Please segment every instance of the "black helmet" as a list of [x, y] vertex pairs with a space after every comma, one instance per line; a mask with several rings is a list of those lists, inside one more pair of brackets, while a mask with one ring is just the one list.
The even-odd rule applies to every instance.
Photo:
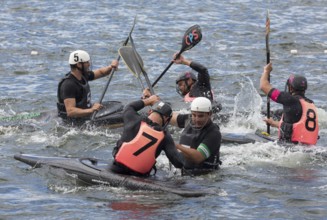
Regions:
[[289, 85], [296, 91], [305, 91], [307, 88], [307, 79], [303, 76], [298, 75], [294, 75], [292, 74], [288, 79], [286, 84], [287, 86]]
[[155, 105], [156, 106], [152, 108], [153, 111], [158, 113], [162, 116], [171, 117], [172, 115], [172, 111], [171, 107], [168, 103], [160, 102], [159, 103]]
[[186, 73], [181, 73], [176, 80], [176, 84], [179, 84], [177, 83], [183, 80], [186, 80], [190, 78], [194, 80], [195, 82], [197, 79], [197, 78], [193, 72], [184, 72]]

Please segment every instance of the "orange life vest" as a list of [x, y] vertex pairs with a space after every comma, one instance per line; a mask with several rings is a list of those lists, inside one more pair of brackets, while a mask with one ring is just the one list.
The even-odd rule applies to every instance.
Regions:
[[[301, 119], [297, 122], [293, 124], [292, 134], [291, 139], [292, 142], [296, 142], [309, 145], [314, 145], [317, 143], [319, 130], [318, 119], [317, 111], [315, 105], [312, 103], [307, 102], [303, 99], [299, 99], [302, 107], [302, 114]], [[280, 133], [281, 126], [283, 122], [283, 116], [279, 124], [279, 137], [281, 137], [281, 131]]]
[[158, 147], [164, 137], [164, 132], [155, 130], [146, 123], [142, 121], [139, 131], [133, 140], [128, 142], [124, 142], [118, 151], [115, 157], [115, 161], [125, 166], [135, 172], [142, 174], [148, 174], [153, 167], [156, 161], [156, 156], [155, 154]]
[[184, 102], [191, 102], [197, 97], [190, 97], [190, 93], [187, 93], [184, 97]]

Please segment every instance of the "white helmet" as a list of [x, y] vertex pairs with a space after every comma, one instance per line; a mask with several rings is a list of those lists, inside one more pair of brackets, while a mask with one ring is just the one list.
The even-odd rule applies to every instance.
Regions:
[[81, 50], [77, 50], [73, 52], [72, 52], [69, 57], [69, 63], [70, 65], [74, 65], [80, 62], [86, 62], [90, 60], [90, 56], [89, 55], [86, 51]]
[[202, 97], [198, 97], [194, 99], [191, 104], [191, 111], [202, 112], [211, 112], [212, 108], [211, 102], [208, 98]]

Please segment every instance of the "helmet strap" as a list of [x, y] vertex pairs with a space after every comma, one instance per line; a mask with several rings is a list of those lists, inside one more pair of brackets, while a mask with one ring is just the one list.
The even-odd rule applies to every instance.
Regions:
[[291, 89], [291, 87], [288, 79], [287, 82], [285, 84], [284, 92], [288, 92], [288, 93], [292, 94]]
[[[187, 91], [186, 94], [190, 91], [192, 85], [189, 85], [188, 83], [188, 79], [185, 79], [180, 81], [184, 81], [184, 82], [186, 86]], [[182, 97], [186, 96], [185, 95], [184, 96], [178, 85], [178, 82], [176, 85], [176, 92]]]
[[169, 123], [172, 117], [173, 116], [169, 116], [166, 122], [164, 124], [164, 117], [163, 120], [163, 130], [165, 130]]
[[185, 83], [187, 87], [188, 93], [190, 90], [192, 85], [189, 85], [188, 80], [190, 79], [185, 79]]
[[180, 89], [179, 88], [178, 84], [176, 84], [176, 91], [182, 98], [183, 96], [183, 95]]

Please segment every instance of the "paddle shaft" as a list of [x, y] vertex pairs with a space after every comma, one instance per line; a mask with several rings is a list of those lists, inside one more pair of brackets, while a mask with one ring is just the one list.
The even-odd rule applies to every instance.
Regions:
[[152, 86], [151, 87], [151, 83], [147, 74], [145, 70], [142, 68], [142, 72], [145, 78], [147, 85], [149, 88], [152, 95], [156, 94], [155, 93]]
[[168, 70], [172, 65], [174, 63], [172, 60], [170, 63], [160, 75], [155, 81], [152, 85], [153, 88], [157, 83], [163, 76]]
[[[269, 40], [270, 24], [269, 11], [267, 11], [266, 26], [266, 52], [267, 64], [271, 63], [270, 62], [270, 57]], [[267, 117], [269, 120], [270, 116], [270, 99], [268, 95], [267, 97]], [[271, 124], [267, 123], [267, 133], [270, 134], [270, 125]], [[270, 73], [268, 76], [268, 82], [270, 82]]]
[[[103, 100], [105, 94], [107, 90], [113, 75], [115, 71], [115, 69], [113, 68], [110, 73], [110, 76], [108, 80], [105, 88], [100, 98], [99, 103], [101, 104]], [[127, 45], [127, 44], [129, 40], [129, 35], [124, 42], [123, 45], [123, 46]], [[135, 24], [135, 19], [133, 25], [133, 26], [131, 30], [131, 32], [133, 31]], [[120, 61], [120, 57], [121, 58], [119, 54], [116, 60], [119, 61]]]
[[[112, 70], [111, 68], [110, 76], [108, 80], [104, 90], [99, 100], [100, 105], [101, 104], [105, 95], [106, 92], [108, 88], [112, 78], [115, 71], [114, 67]], [[125, 40], [123, 44], [123, 46], [127, 45], [127, 44], [129, 40], [130, 35], [133, 31], [135, 26], [136, 20], [136, 16], [134, 19], [133, 25], [128, 36]], [[97, 110], [93, 112], [91, 117], [91, 121], [93, 121], [98, 111]], [[120, 61], [120, 55], [118, 55], [117, 60], [118, 61]]]
[[[113, 68], [110, 73], [110, 75], [104, 90], [99, 100], [100, 105], [101, 104], [105, 95], [106, 92], [108, 88], [112, 78], [115, 71], [115, 69]], [[118, 56], [116, 60], [119, 61], [120, 61], [120, 56]]]
[[[174, 63], [172, 60], [170, 63], [165, 69], [159, 76], [152, 85], [153, 88], [157, 83], [163, 76], [168, 70], [172, 65]], [[182, 53], [183, 51], [184, 53], [184, 49], [182, 48], [180, 52], [179, 52], [174, 60], [176, 60]]]
[[[270, 118], [270, 99], [268, 95], [267, 98], [267, 118]], [[271, 53], [267, 52], [267, 64], [271, 63], [270, 62], [270, 54]], [[267, 133], [270, 134], [270, 124], [267, 123]], [[268, 80], [270, 83], [270, 75], [269, 73]]]

